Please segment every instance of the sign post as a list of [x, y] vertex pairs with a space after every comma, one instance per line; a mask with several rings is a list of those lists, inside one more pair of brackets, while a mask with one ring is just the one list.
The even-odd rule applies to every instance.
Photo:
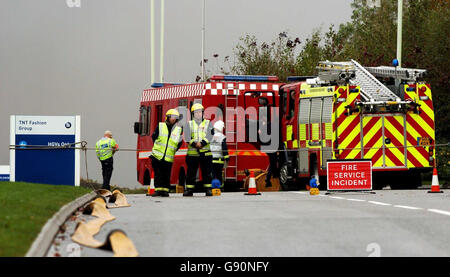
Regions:
[[327, 193], [337, 191], [372, 191], [372, 162], [369, 158], [369, 160], [331, 160], [327, 161]]
[[10, 145], [15, 146], [10, 149], [10, 181], [15, 182], [19, 181], [60, 185], [66, 185], [79, 186], [80, 180], [80, 149], [74, 149], [75, 143], [80, 141], [80, 116], [24, 116], [12, 115], [10, 118]]

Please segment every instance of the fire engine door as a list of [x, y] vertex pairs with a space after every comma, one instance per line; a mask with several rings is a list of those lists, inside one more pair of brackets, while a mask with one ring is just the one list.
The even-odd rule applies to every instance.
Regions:
[[287, 146], [286, 148], [298, 148], [297, 128], [295, 128], [297, 120], [295, 113], [296, 100], [297, 100], [299, 96], [295, 89], [291, 89], [285, 88], [283, 94], [287, 96], [286, 107], [286, 111], [284, 114], [284, 126], [286, 126], [286, 132], [285, 137]]
[[361, 131], [363, 152], [363, 159], [372, 159], [372, 164], [373, 168], [405, 168], [407, 163], [406, 148], [406, 128], [405, 130], [406, 120], [405, 115], [401, 114], [393, 114], [389, 115], [367, 115], [362, 117]]

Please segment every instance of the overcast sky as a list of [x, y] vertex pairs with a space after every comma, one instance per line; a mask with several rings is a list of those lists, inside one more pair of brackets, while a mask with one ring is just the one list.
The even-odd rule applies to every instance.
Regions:
[[[69, 8], [65, 0], [0, 0], [0, 165], [9, 165], [9, 115], [81, 115], [81, 136], [92, 148], [107, 129], [112, 131], [121, 148], [136, 148], [136, 136], [133, 132], [133, 123], [138, 120], [138, 109], [141, 91], [150, 86], [150, 0], [79, 0], [82, 6]], [[244, 34], [254, 35], [261, 41], [273, 41], [281, 31], [287, 31], [293, 37], [299, 37], [302, 41], [316, 28], [327, 29], [330, 24], [338, 25], [351, 19], [351, 0], [206, 0], [206, 59], [217, 53], [222, 58], [228, 55], [233, 57], [233, 49]], [[202, 0], [165, 0], [166, 18], [164, 75], [166, 81], [191, 82], [200, 74], [201, 48]], [[112, 184], [129, 187], [136, 187], [136, 156], [130, 152], [120, 152], [116, 155]], [[89, 177], [101, 181], [100, 165], [93, 151], [88, 154]], [[159, 79], [159, 0], [155, 0], [156, 60], [156, 78]], [[213, 74], [217, 64], [209, 62], [206, 67]], [[87, 176], [84, 167], [84, 156], [82, 156], [82, 177]]]

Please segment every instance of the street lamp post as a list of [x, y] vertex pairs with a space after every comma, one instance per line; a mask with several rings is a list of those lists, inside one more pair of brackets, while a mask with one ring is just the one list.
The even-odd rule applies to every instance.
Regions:
[[201, 65], [202, 65], [201, 69], [202, 81], [205, 81], [205, 64], [204, 66], [205, 60], [205, 15], [206, 9], [205, 4], [205, 0], [203, 0], [202, 17], [202, 48], [201, 52], [202, 56]]
[[403, 6], [403, 0], [398, 0], [398, 13], [397, 18], [398, 16], [397, 29], [397, 54], [398, 66], [401, 67], [402, 63], [402, 26]]

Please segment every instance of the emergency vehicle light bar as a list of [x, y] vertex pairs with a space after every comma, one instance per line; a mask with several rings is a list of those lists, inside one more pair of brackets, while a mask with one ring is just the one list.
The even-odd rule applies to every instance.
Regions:
[[273, 76], [253, 75], [214, 75], [209, 79], [216, 81], [279, 81], [279, 79], [277, 76]]
[[286, 79], [290, 82], [299, 81], [306, 81], [306, 79], [309, 79], [316, 78], [316, 76], [290, 76]]
[[182, 85], [183, 84], [173, 83], [154, 83], [150, 86], [153, 88], [160, 88], [168, 86]]

